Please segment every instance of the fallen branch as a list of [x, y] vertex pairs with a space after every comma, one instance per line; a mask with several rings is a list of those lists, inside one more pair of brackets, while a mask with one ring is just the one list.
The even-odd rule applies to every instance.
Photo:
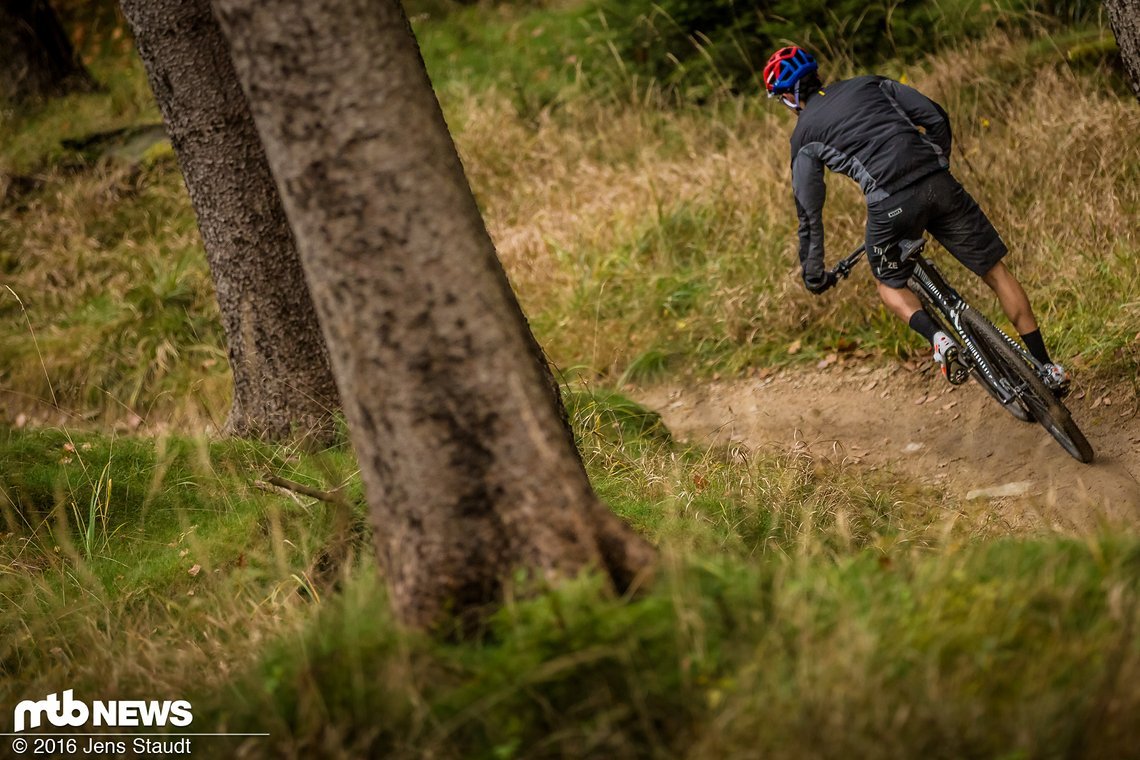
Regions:
[[[282, 489], [328, 503], [342, 505], [344, 501], [339, 488], [333, 491], [325, 491], [274, 475], [266, 476], [264, 482]], [[256, 481], [256, 485], [263, 481]]]
[[288, 497], [301, 504], [297, 494], [334, 505], [330, 539], [310, 567], [305, 577], [309, 580], [308, 588], [303, 584], [299, 591], [306, 595], [319, 596], [319, 590], [335, 587], [343, 565], [352, 556], [354, 548], [366, 532], [363, 521], [343, 495], [343, 486], [328, 492], [274, 475], [267, 475], [264, 480], [254, 480], [256, 488]]

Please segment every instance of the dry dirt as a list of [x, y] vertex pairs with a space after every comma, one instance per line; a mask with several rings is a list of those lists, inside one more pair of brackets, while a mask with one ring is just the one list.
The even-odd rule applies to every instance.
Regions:
[[668, 385], [635, 390], [631, 395], [661, 414], [676, 438], [700, 444], [733, 442], [752, 448], [806, 451], [815, 456], [870, 468], [882, 468], [910, 475], [963, 500], [986, 499], [1012, 530], [1041, 528], [1089, 532], [1110, 525], [1140, 527], [1140, 401], [1131, 387], [1083, 387], [1078, 383], [1066, 403], [1097, 453], [1095, 463], [1086, 466], [1071, 458], [1040, 425], [1020, 422], [1003, 410], [973, 381], [959, 387], [951, 386], [929, 366], [828, 362], [813, 370], [761, 371], [751, 378], [680, 387]]

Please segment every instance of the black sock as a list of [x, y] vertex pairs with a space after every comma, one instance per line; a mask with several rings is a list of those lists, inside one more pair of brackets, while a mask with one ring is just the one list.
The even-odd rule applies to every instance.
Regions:
[[1023, 342], [1033, 357], [1043, 364], [1050, 364], [1051, 360], [1045, 346], [1040, 330], [1039, 329], [1029, 333], [1020, 336]]
[[939, 329], [939, 327], [925, 310], [921, 309], [912, 315], [909, 321], [909, 327], [920, 334], [933, 344], [935, 334]]

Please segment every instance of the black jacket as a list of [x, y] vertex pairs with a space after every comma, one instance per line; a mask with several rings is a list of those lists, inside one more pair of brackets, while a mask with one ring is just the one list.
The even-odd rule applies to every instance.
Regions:
[[806, 284], [822, 283], [824, 267], [824, 238], [822, 212], [825, 199], [823, 167], [845, 174], [860, 184], [868, 204], [879, 202], [893, 193], [934, 172], [948, 168], [952, 138], [948, 115], [939, 105], [912, 88], [885, 77], [863, 76], [830, 84], [810, 96], [799, 116], [791, 138], [792, 182], [799, 222], [800, 259]]

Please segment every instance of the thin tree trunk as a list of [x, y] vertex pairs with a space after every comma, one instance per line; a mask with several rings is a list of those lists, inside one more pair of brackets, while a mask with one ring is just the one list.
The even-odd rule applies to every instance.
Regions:
[[1115, 35], [1131, 88], [1136, 97], [1140, 101], [1140, 0], [1105, 0], [1104, 4], [1107, 10], [1112, 28]]
[[233, 435], [281, 440], [305, 433], [320, 441], [331, 436], [333, 415], [340, 405], [334, 379], [292, 234], [248, 106], [208, 0], [122, 0], [123, 10], [134, 32], [138, 48], [177, 155], [198, 220], [222, 316], [233, 377], [234, 396], [225, 431]]
[[378, 549], [397, 615], [414, 626], [433, 626], [452, 614], [477, 614], [501, 597], [503, 581], [519, 568], [534, 569], [547, 578], [572, 576], [591, 566], [605, 571], [622, 590], [651, 565], [654, 551], [597, 499], [562, 427], [527, 328], [474, 201], [400, 3], [395, 0], [215, 0], [215, 5], [291, 220], [331, 354], [368, 497]]
[[67, 35], [47, 0], [0, 0], [0, 101], [6, 100], [19, 101], [27, 98], [51, 96], [93, 90], [96, 84], [78, 59]]

